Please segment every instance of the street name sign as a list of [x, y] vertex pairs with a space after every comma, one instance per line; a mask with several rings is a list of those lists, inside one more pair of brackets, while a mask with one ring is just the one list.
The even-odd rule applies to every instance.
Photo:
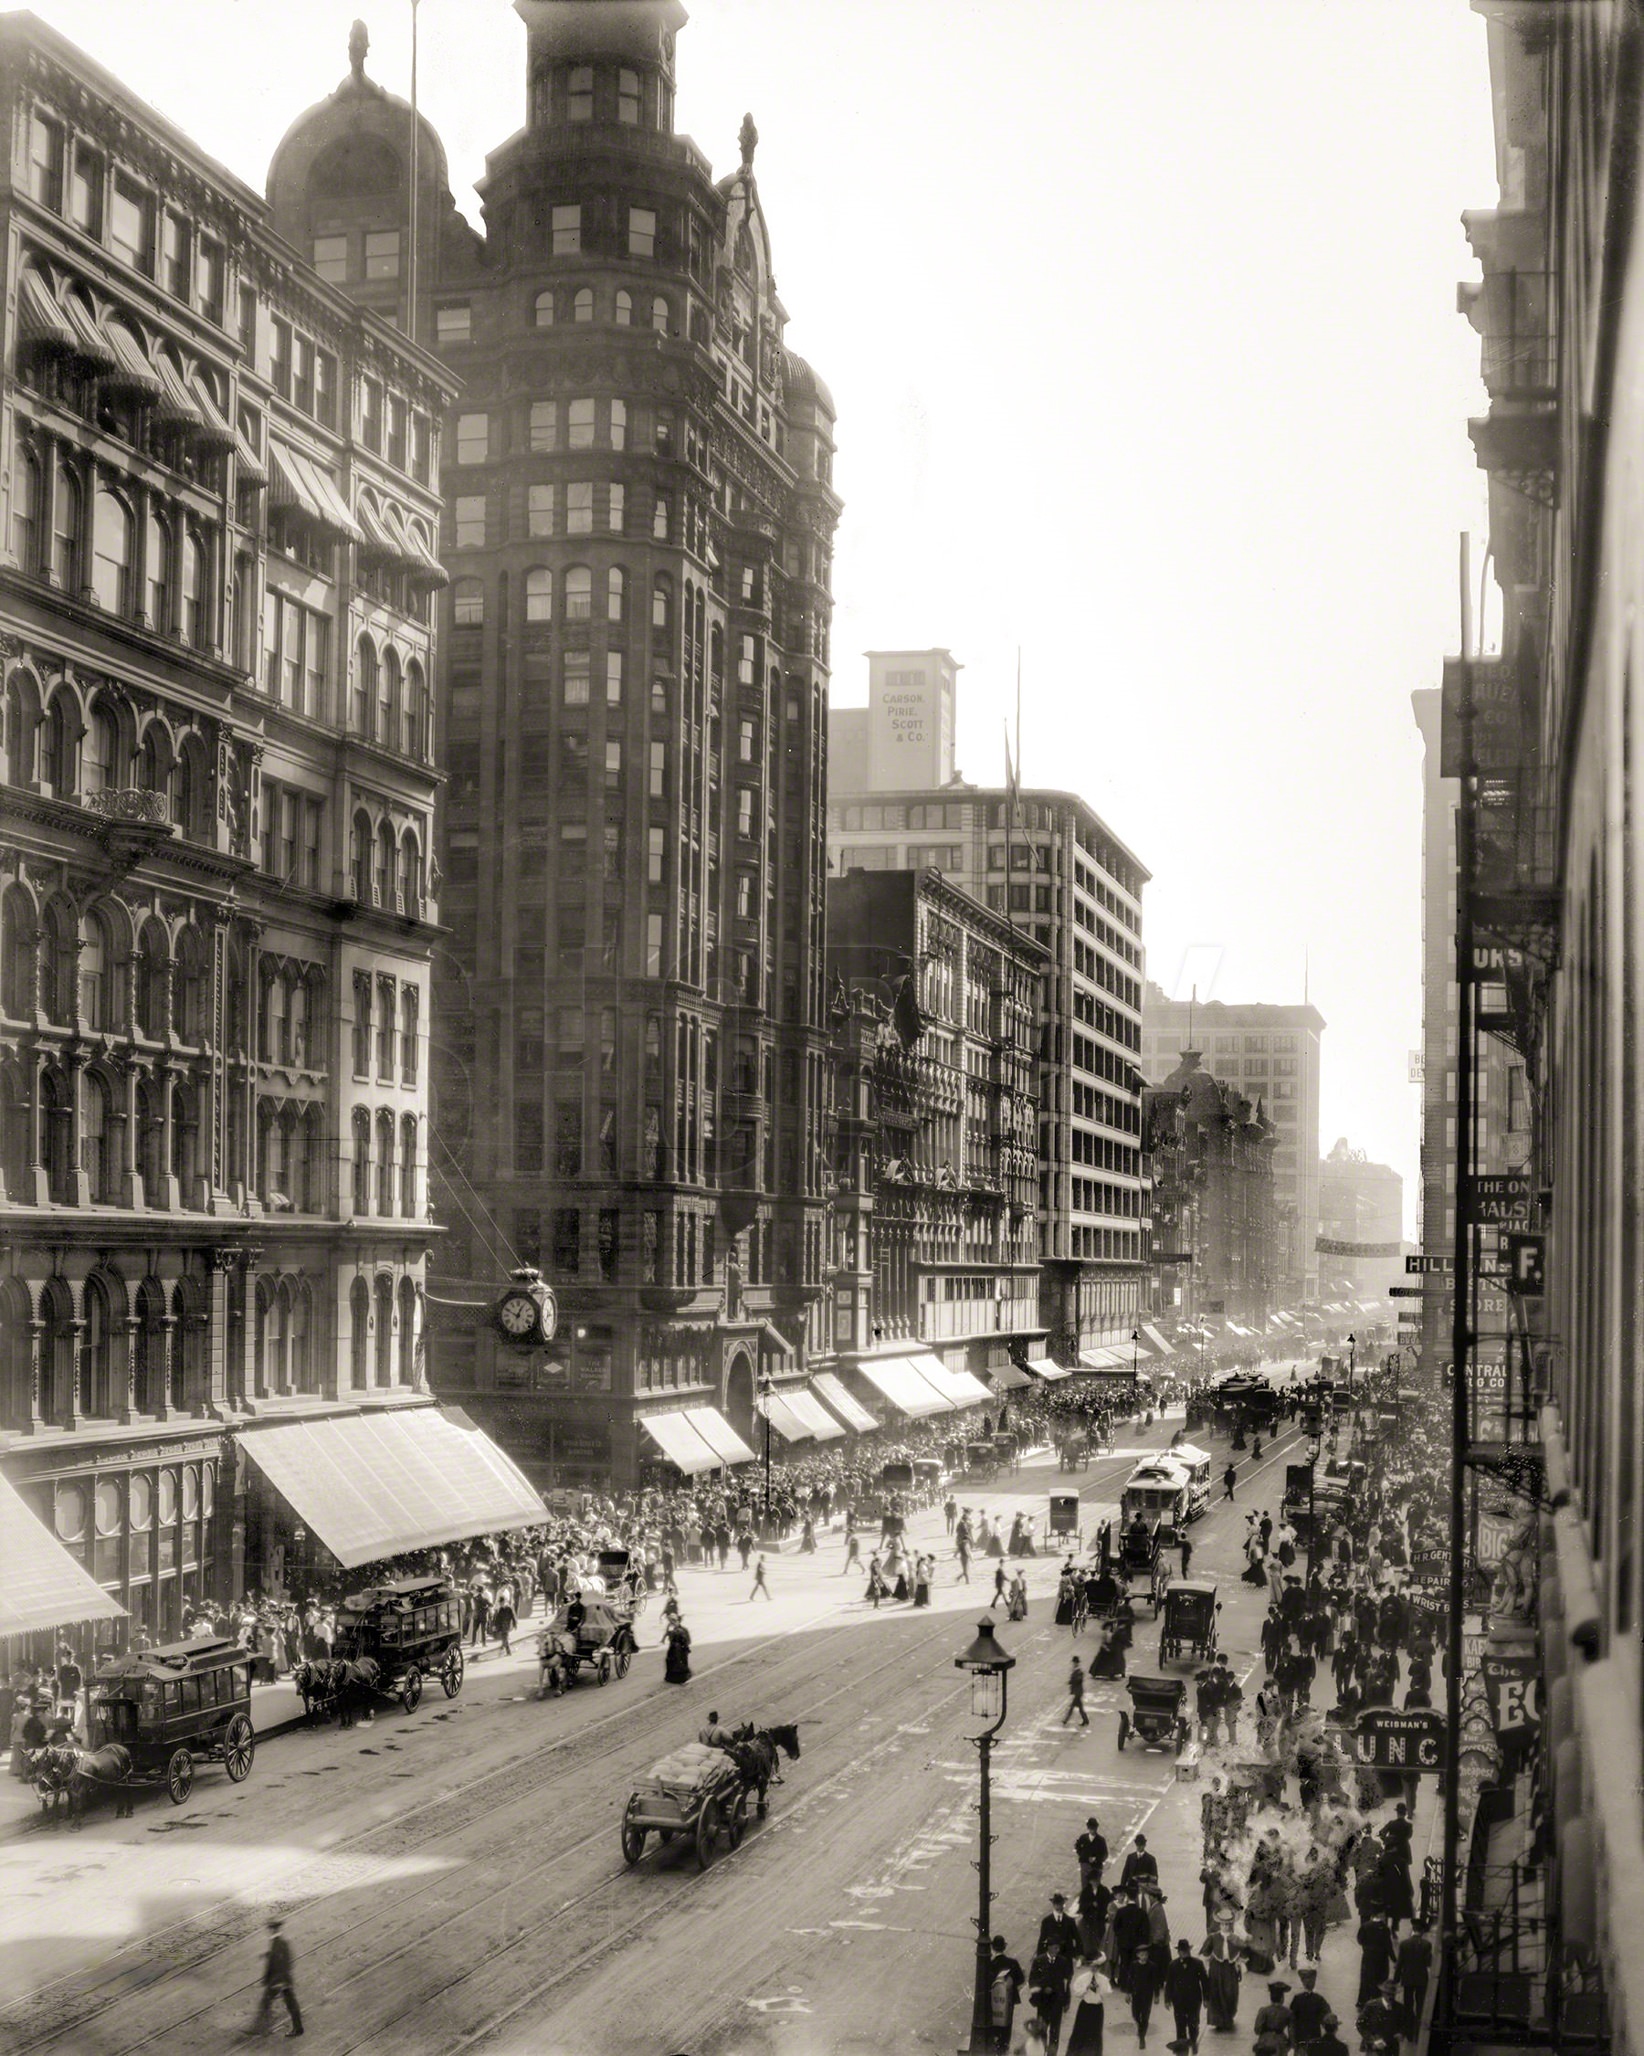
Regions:
[[1395, 1298], [1423, 1299], [1434, 1293], [1443, 1293], [1447, 1288], [1440, 1286], [1435, 1287], [1413, 1286], [1392, 1286], [1387, 1288], [1388, 1296]]
[[1447, 1255], [1412, 1254], [1405, 1257], [1406, 1274], [1413, 1276], [1448, 1276], [1453, 1274], [1453, 1256]]
[[1355, 1759], [1360, 1765], [1382, 1769], [1435, 1773], [1443, 1768], [1445, 1748], [1445, 1724], [1442, 1714], [1430, 1709], [1399, 1710], [1375, 1708], [1360, 1715], [1355, 1736]]

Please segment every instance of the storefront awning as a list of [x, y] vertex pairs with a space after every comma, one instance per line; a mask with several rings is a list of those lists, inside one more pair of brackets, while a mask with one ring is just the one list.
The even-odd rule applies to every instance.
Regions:
[[1069, 1378], [1072, 1374], [1070, 1370], [1055, 1363], [1047, 1358], [1028, 1358], [1025, 1367], [1038, 1378], [1048, 1382], [1053, 1382]]
[[34, 347], [69, 355], [77, 354], [76, 333], [67, 320], [46, 275], [31, 266], [21, 276], [18, 306], [20, 332], [24, 341]]
[[639, 1417], [639, 1424], [668, 1460], [689, 1477], [719, 1467], [720, 1459], [690, 1424], [683, 1413], [675, 1411]]
[[991, 1400], [993, 1394], [970, 1372], [951, 1370], [935, 1352], [921, 1352], [907, 1359], [928, 1382], [957, 1409]]
[[685, 1418], [706, 1443], [715, 1451], [719, 1462], [730, 1465], [755, 1461], [755, 1453], [717, 1410], [710, 1407], [686, 1409]]
[[846, 1426], [859, 1434], [876, 1430], [879, 1424], [868, 1410], [847, 1390], [838, 1376], [832, 1373], [818, 1373], [812, 1381], [817, 1391]]
[[845, 1431], [811, 1392], [803, 1388], [789, 1387], [780, 1395], [818, 1441], [839, 1438]]
[[126, 1618], [126, 1610], [97, 1583], [32, 1510], [8, 1479], [0, 1477], [0, 1638], [65, 1627], [87, 1621]]
[[1174, 1353], [1172, 1346], [1155, 1325], [1143, 1321], [1139, 1331], [1143, 1345], [1151, 1349], [1160, 1357], [1168, 1357]]
[[1079, 1362], [1083, 1367], [1093, 1370], [1131, 1370], [1132, 1361], [1129, 1355], [1112, 1348], [1099, 1348], [1079, 1352]]
[[547, 1518], [544, 1503], [512, 1460], [481, 1430], [461, 1426], [436, 1406], [255, 1427], [239, 1433], [240, 1445], [269, 1482], [345, 1568], [355, 1568], [402, 1552], [539, 1523]]
[[1029, 1388], [1034, 1382], [1031, 1377], [1011, 1361], [1003, 1366], [995, 1366], [988, 1374], [997, 1392]]
[[784, 1440], [791, 1443], [812, 1438], [813, 1429], [801, 1419], [784, 1394], [770, 1392], [760, 1399], [757, 1409]]
[[956, 1410], [954, 1404], [924, 1378], [908, 1358], [861, 1359], [857, 1367], [897, 1410], [910, 1418], [924, 1418], [937, 1414]]
[[104, 323], [104, 330], [112, 349], [114, 362], [103, 374], [104, 382], [113, 389], [131, 392], [146, 400], [155, 401], [161, 397], [163, 389], [160, 376], [145, 354], [142, 346], [126, 327], [117, 320]]

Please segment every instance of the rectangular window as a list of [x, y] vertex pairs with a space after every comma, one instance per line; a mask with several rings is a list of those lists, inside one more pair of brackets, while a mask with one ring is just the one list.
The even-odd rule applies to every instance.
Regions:
[[591, 670], [590, 653], [585, 649], [565, 651], [563, 659], [563, 699], [566, 706], [585, 706], [589, 703]]
[[389, 462], [399, 468], [405, 468], [407, 459], [407, 434], [409, 410], [404, 399], [391, 395], [388, 400], [387, 419], [387, 445], [386, 452]]
[[621, 483], [613, 483], [609, 486], [608, 515], [608, 528], [610, 532], [619, 535], [624, 532], [625, 518], [625, 486]]
[[395, 979], [379, 976], [377, 983], [377, 1066], [379, 1078], [391, 1080], [394, 1073], [396, 1032], [395, 1010]]
[[543, 1159], [544, 1111], [541, 1102], [518, 1102], [515, 1109], [515, 1140], [514, 1163], [516, 1172], [530, 1174], [541, 1173]]
[[532, 451], [553, 451], [557, 442], [557, 403], [550, 401], [535, 401], [530, 406], [529, 425], [529, 446]]
[[648, 796], [654, 798], [666, 797], [666, 772], [667, 750], [666, 743], [652, 742], [649, 747]]
[[616, 706], [621, 704], [623, 692], [623, 675], [624, 659], [622, 651], [609, 651], [606, 657], [606, 700], [608, 705]]
[[660, 885], [664, 882], [664, 866], [666, 833], [664, 829], [653, 827], [647, 831], [647, 882]]
[[30, 185], [33, 196], [39, 203], [55, 212], [62, 213], [65, 155], [64, 131], [60, 123], [37, 112], [32, 119], [30, 133]]
[[640, 82], [638, 72], [623, 67], [618, 73], [618, 121], [624, 125], [638, 125], [640, 118]]
[[458, 548], [482, 548], [486, 542], [486, 503], [484, 495], [458, 495], [455, 500], [455, 541]]
[[361, 439], [371, 451], [380, 452], [383, 440], [384, 398], [383, 388], [377, 381], [368, 378], [362, 380], [360, 397]]
[[527, 514], [527, 532], [530, 537], [551, 537], [554, 532], [553, 487], [548, 484], [536, 484], [528, 487]]
[[668, 541], [670, 532], [670, 501], [667, 495], [659, 493], [656, 498], [653, 514], [653, 538], [660, 541]]
[[445, 303], [436, 309], [436, 343], [441, 345], [471, 341], [471, 308], [467, 301]]
[[356, 1079], [369, 1076], [373, 988], [370, 973], [356, 971], [353, 976], [354, 1010], [353, 1035], [353, 1069]]
[[488, 415], [482, 412], [460, 413], [457, 419], [456, 458], [459, 466], [484, 462], [488, 454]]
[[595, 401], [591, 398], [575, 398], [568, 402], [567, 423], [567, 447], [572, 449], [592, 447], [594, 439], [595, 419]]
[[308, 890], [317, 891], [320, 886], [324, 807], [323, 801], [309, 797], [304, 804], [304, 843], [302, 865], [302, 883]]
[[324, 350], [315, 350], [313, 370], [314, 386], [313, 410], [315, 417], [322, 425], [334, 428], [337, 424], [337, 373], [335, 356]]
[[294, 405], [311, 414], [314, 408], [314, 345], [310, 339], [298, 333], [294, 338], [292, 380], [292, 399]]
[[367, 231], [365, 238], [365, 275], [367, 279], [397, 279], [400, 274], [400, 234], [398, 230]]
[[554, 206], [551, 217], [552, 251], [555, 255], [578, 254], [581, 249], [581, 205]]
[[740, 837], [751, 837], [753, 833], [753, 809], [754, 793], [752, 787], [742, 786], [737, 791], [737, 832]]
[[348, 238], [345, 234], [316, 237], [312, 244], [314, 269], [324, 281], [339, 284], [346, 283], [349, 275], [348, 256]]
[[630, 207], [628, 230], [628, 255], [635, 257], [653, 258], [655, 251], [657, 217], [654, 210]]
[[199, 242], [196, 268], [199, 308], [206, 318], [221, 326], [224, 318], [225, 262], [223, 246], [212, 238], [202, 237]]
[[571, 481], [566, 486], [566, 535], [590, 534], [593, 528], [593, 484], [589, 481]]
[[659, 913], [651, 913], [646, 916], [646, 940], [645, 971], [647, 976], [660, 977], [663, 971], [663, 916]]
[[622, 744], [619, 739], [611, 738], [605, 742], [605, 782], [608, 790], [620, 789], [622, 768]]
[[270, 359], [269, 378], [274, 389], [284, 398], [289, 399], [291, 391], [292, 353], [292, 331], [289, 324], [277, 316], [272, 318], [270, 326]]
[[613, 399], [610, 403], [610, 448], [619, 451], [624, 450], [626, 438], [627, 412], [626, 403], [621, 399]]
[[594, 103], [594, 74], [592, 66], [576, 66], [569, 71], [567, 86], [567, 118], [574, 122], [589, 122], [593, 119]]
[[133, 181], [121, 174], [115, 177], [110, 209], [110, 242], [114, 252], [135, 268], [146, 273], [152, 273], [154, 261], [154, 227], [155, 209], [153, 197]]
[[70, 219], [89, 235], [100, 239], [102, 232], [104, 165], [100, 155], [82, 143], [75, 148], [70, 193]]

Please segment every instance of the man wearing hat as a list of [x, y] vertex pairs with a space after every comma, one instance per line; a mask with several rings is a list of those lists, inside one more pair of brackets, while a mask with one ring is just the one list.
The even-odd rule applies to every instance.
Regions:
[[1269, 2003], [1258, 2011], [1254, 2024], [1254, 2056], [1284, 2056], [1292, 2045], [1293, 2023], [1291, 2011], [1285, 2000], [1291, 1988], [1285, 1981], [1273, 1981], [1268, 1984]]
[[1081, 1882], [1100, 1883], [1109, 1852], [1108, 1843], [1100, 1831], [1099, 1818], [1092, 1816], [1087, 1818], [1085, 1831], [1076, 1838], [1074, 1851], [1080, 1867]]
[[1051, 1910], [1042, 1918], [1035, 1951], [1043, 1951], [1053, 1938], [1059, 1940], [1070, 1961], [1076, 1959], [1079, 1953], [1079, 1935], [1076, 1921], [1068, 1914], [1065, 1896], [1059, 1892], [1051, 1894], [1050, 1903]]
[[1332, 2011], [1326, 2011], [1323, 2022], [1323, 2031], [1318, 2042], [1312, 2045], [1314, 2056], [1349, 2056], [1347, 2046], [1340, 2038], [1338, 2031], [1340, 2025], [1338, 2016]]
[[1290, 2001], [1294, 2046], [1299, 2049], [1316, 2045], [1323, 2036], [1325, 2019], [1332, 2015], [1329, 2003], [1316, 1989], [1318, 1970], [1313, 1964], [1301, 1968], [1299, 1974], [1302, 1988]]
[[270, 1942], [264, 1968], [261, 2000], [252, 2032], [258, 2034], [269, 2032], [275, 1999], [283, 1999], [290, 2020], [289, 2037], [300, 2036], [305, 2032], [294, 1988], [293, 1961], [290, 1945], [283, 1932], [284, 1921], [278, 1916], [269, 1917]]
[[1050, 1928], [1050, 1916], [1041, 1926], [1041, 1942], [1030, 1967], [1029, 1987], [1044, 2034], [1047, 2056], [1056, 2056], [1061, 2026], [1069, 2001], [1074, 1958], [1060, 1931]]
[[1414, 2038], [1415, 2027], [1399, 1997], [1397, 1981], [1390, 1976], [1382, 1984], [1378, 1992], [1360, 2007], [1358, 2021], [1361, 2038], [1366, 2044], [1389, 2043], [1396, 2050], [1400, 2041]]
[[1144, 1885], [1156, 1887], [1158, 1879], [1158, 1864], [1148, 1848], [1146, 1834], [1137, 1834], [1132, 1848], [1126, 1855], [1120, 1879], [1121, 1888], [1139, 1888]]
[[1184, 1937], [1177, 1942], [1175, 1958], [1166, 1967], [1162, 1983], [1163, 1995], [1171, 2006], [1176, 2030], [1176, 2042], [1171, 2046], [1193, 2051], [1198, 2050], [1200, 2027], [1206, 1999], [1207, 1985], [1205, 1968], [1193, 1953], [1190, 1941]]

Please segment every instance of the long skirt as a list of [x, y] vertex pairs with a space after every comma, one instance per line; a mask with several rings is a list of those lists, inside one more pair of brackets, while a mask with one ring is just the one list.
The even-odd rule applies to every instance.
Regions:
[[1206, 1963], [1207, 1985], [1207, 2018], [1211, 2030], [1228, 2031], [1234, 2029], [1240, 1990], [1240, 1974], [1235, 1964], [1226, 1958], [1212, 1958]]
[[1102, 2056], [1105, 2010], [1104, 2002], [1092, 1994], [1082, 1999], [1071, 2016], [1068, 2037], [1063, 2047], [1063, 2056]]

